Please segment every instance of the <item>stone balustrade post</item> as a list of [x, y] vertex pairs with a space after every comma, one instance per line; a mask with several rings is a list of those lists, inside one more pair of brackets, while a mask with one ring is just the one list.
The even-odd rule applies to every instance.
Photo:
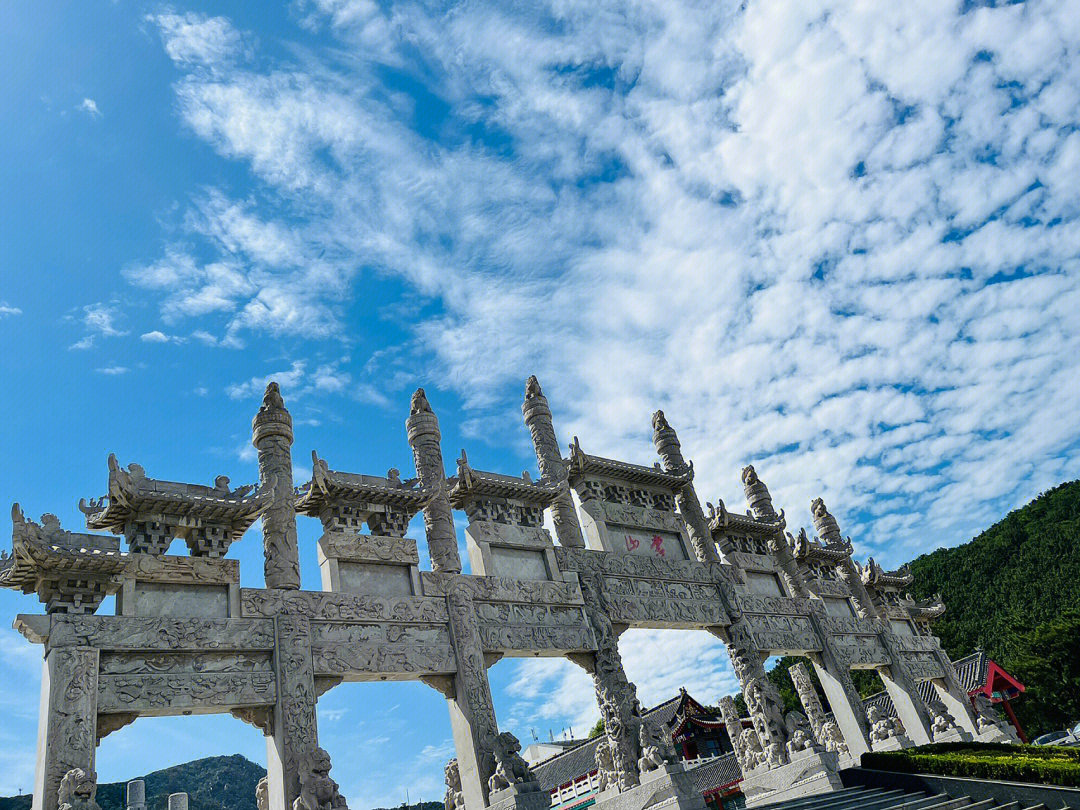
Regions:
[[141, 779], [128, 781], [126, 788], [126, 810], [147, 810], [145, 796], [145, 781]]
[[168, 797], [167, 810], [188, 810], [189, 804], [189, 798], [187, 792], [172, 793]]

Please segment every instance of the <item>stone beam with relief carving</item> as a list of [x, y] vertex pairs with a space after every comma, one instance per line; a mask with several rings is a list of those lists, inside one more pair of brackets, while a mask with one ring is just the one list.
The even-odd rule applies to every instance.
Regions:
[[245, 651], [269, 651], [274, 649], [273, 622], [265, 619], [236, 618], [232, 619], [162, 618], [64, 615], [51, 616], [21, 615], [16, 618], [15, 627], [31, 641], [48, 644], [50, 648], [65, 647], [90, 647], [102, 650], [133, 650], [166, 652]]
[[447, 624], [399, 624], [384, 622], [366, 624], [329, 622], [311, 622], [312, 661], [315, 677], [337, 676], [349, 681], [418, 679], [423, 676], [454, 673], [457, 668]]

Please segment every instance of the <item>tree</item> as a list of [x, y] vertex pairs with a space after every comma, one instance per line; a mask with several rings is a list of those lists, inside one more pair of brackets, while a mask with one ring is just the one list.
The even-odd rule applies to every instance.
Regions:
[[1024, 697], [1015, 704], [1014, 709], [1022, 726], [1032, 736], [1071, 726], [1080, 720], [1080, 610], [1074, 609], [1029, 631], [1014, 633], [1009, 643], [1016, 651], [1009, 656], [1007, 669], [1018, 676], [1027, 688]]
[[590, 739], [601, 736], [605, 731], [605, 726], [602, 718], [598, 720], [590, 730], [588, 736]]

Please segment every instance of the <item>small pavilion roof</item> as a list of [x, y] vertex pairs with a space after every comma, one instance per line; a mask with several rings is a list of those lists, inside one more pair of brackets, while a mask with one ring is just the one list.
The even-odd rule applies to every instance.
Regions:
[[793, 553], [796, 560], [800, 562], [816, 562], [834, 566], [843, 562], [845, 558], [850, 558], [853, 552], [853, 547], [849, 538], [836, 543], [824, 543], [816, 538], [811, 539], [804, 529], [800, 529], [798, 535], [793, 538]]
[[25, 593], [33, 592], [42, 573], [59, 569], [91, 574], [113, 575], [121, 572], [127, 566], [127, 556], [119, 551], [119, 538], [70, 532], [60, 529], [59, 521], [51, 514], [43, 515], [41, 524], [26, 519], [16, 503], [12, 509], [13, 530], [12, 537], [12, 554], [0, 554], [0, 586], [20, 590]]
[[458, 473], [448, 494], [451, 504], [456, 508], [461, 508], [466, 501], [481, 498], [500, 498], [533, 504], [545, 508], [555, 501], [563, 491], [563, 487], [557, 483], [545, 480], [532, 481], [525, 473], [521, 478], [492, 472], [476, 470], [469, 465], [464, 449], [458, 461]]
[[148, 478], [140, 465], [133, 463], [126, 469], [120, 467], [115, 455], [110, 453], [108, 463], [110, 472], [107, 496], [90, 502], [80, 501], [80, 508], [86, 515], [87, 528], [107, 530], [117, 534], [123, 533], [125, 525], [142, 514], [155, 514], [229, 525], [236, 534], [242, 534], [272, 503], [272, 489], [251, 486], [229, 489], [227, 476], [219, 476], [213, 487]]
[[569, 476], [571, 483], [583, 477], [596, 476], [608, 477], [628, 483], [654, 487], [676, 492], [693, 480], [693, 468], [688, 464], [687, 471], [680, 473], [665, 472], [658, 465], [654, 466], [639, 465], [588, 454], [581, 450], [578, 438], [574, 436], [569, 462]]
[[861, 578], [864, 584], [878, 589], [901, 590], [908, 587], [914, 580], [914, 576], [906, 565], [894, 571], [885, 571], [873, 558], [869, 556], [866, 566], [860, 569]]
[[709, 515], [708, 525], [711, 533], [715, 535], [720, 534], [735, 533], [755, 535], [771, 535], [778, 531], [782, 531], [786, 526], [786, 519], [782, 511], [774, 521], [762, 520], [754, 517], [750, 514], [741, 514], [728, 511], [721, 499]]
[[418, 479], [401, 480], [396, 470], [391, 470], [388, 477], [373, 476], [330, 470], [326, 461], [318, 457], [317, 452], [312, 451], [312, 479], [297, 490], [296, 512], [316, 517], [322, 509], [336, 501], [356, 501], [376, 504], [413, 513], [423, 508], [431, 493], [419, 486]]

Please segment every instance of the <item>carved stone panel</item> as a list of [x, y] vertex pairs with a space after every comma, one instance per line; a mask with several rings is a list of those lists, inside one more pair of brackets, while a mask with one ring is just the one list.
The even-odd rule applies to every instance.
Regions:
[[871, 668], [891, 664], [891, 658], [877, 635], [853, 635], [845, 634], [830, 636], [830, 642], [836, 656], [845, 666], [852, 668]]
[[272, 704], [276, 701], [275, 679], [272, 672], [235, 673], [223, 672], [185, 672], [169, 674], [100, 675], [98, 685], [98, 707], [101, 712], [134, 712], [145, 715], [166, 715], [205, 711], [218, 711], [235, 707]]
[[339, 676], [351, 680], [369, 680], [375, 677], [387, 676], [397, 679], [404, 677], [414, 678], [431, 673], [451, 673], [457, 670], [447, 625], [350, 624], [312, 623], [312, 660], [316, 677]]
[[542, 604], [582, 605], [583, 601], [579, 585], [574, 582], [551, 582], [528, 580], [518, 580], [501, 577], [459, 577], [426, 571], [420, 573], [425, 597], [444, 596], [452, 592], [459, 592], [474, 600], [498, 602], [514, 602]]
[[476, 608], [479, 634], [484, 652], [500, 652], [512, 655], [516, 653], [533, 653], [556, 655], [595, 649], [596, 643], [582, 608], [502, 603], [477, 603]]
[[243, 588], [241, 592], [241, 611], [244, 616], [305, 616], [317, 621], [365, 621], [376, 620], [425, 623], [448, 621], [445, 600], [421, 597], [381, 597], [358, 594], [307, 591], [263, 590]]
[[917, 681], [944, 678], [945, 673], [941, 663], [933, 652], [907, 652], [901, 654], [901, 659], [910, 677]]
[[781, 654], [801, 654], [822, 649], [823, 644], [809, 616], [745, 615], [744, 624], [750, 635], [755, 649], [772, 655]]
[[216, 650], [271, 650], [274, 646], [273, 622], [265, 620], [241, 619], [184, 619], [94, 616], [53, 616], [49, 639], [50, 646], [85, 646], [108, 650], [188, 650], [193, 651]]
[[96, 728], [98, 687], [98, 650], [85, 648], [59, 648], [48, 651], [42, 687], [51, 710], [42, 721], [45, 725], [39, 737], [39, 757], [44, 758], [39, 763], [35, 796], [42, 798], [42, 810], [56, 810], [58, 803], [58, 790], [61, 780], [68, 771], [78, 767], [92, 772], [97, 740]]

